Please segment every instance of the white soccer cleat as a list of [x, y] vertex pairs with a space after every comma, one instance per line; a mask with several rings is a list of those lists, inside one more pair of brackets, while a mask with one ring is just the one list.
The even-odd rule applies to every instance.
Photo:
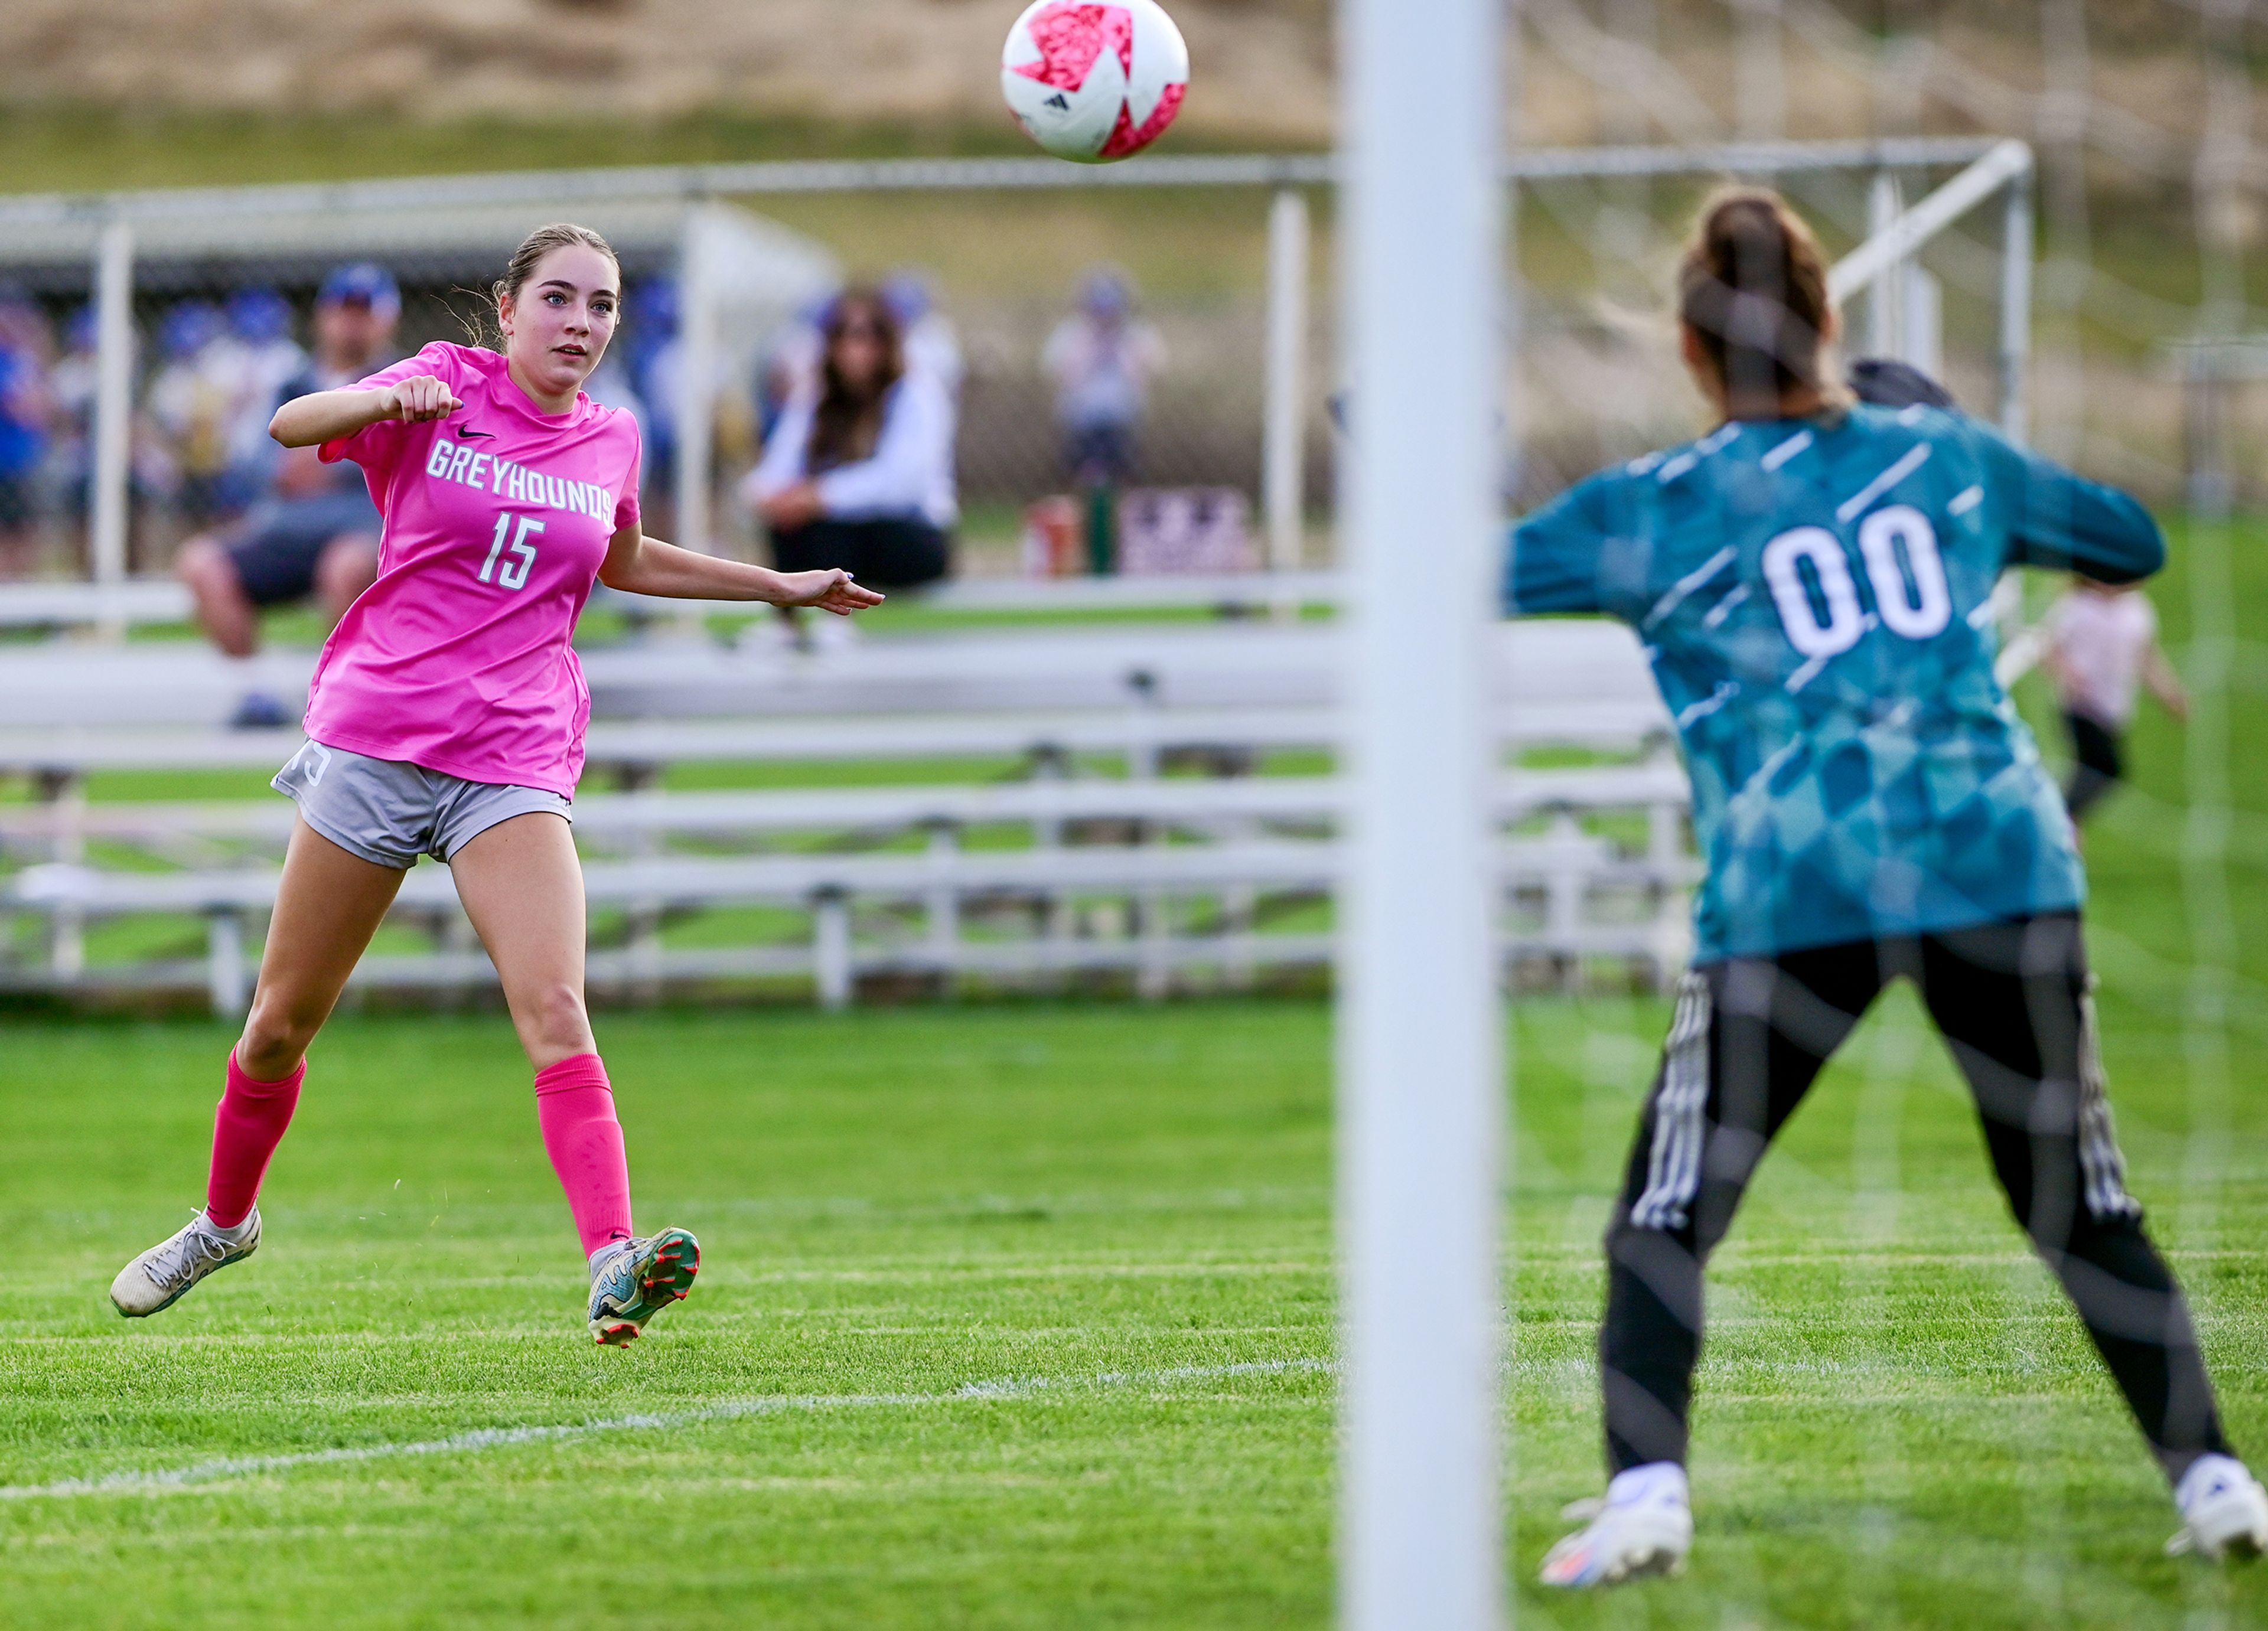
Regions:
[[1611, 1584], [1638, 1577], [1680, 1573], [1693, 1532], [1686, 1473], [1677, 1463], [1661, 1462], [1629, 1469], [1611, 1480], [1605, 1500], [1579, 1502], [1564, 1510], [1564, 1517], [1588, 1519], [1584, 1528], [1559, 1540], [1546, 1556], [1539, 1576], [1548, 1587], [1578, 1588]]
[[226, 1239], [199, 1210], [181, 1231], [135, 1258], [116, 1275], [109, 1297], [122, 1316], [132, 1318], [146, 1317], [170, 1306], [208, 1275], [251, 1255], [257, 1249], [261, 1231], [256, 1206], [239, 1240]]
[[2165, 1545], [2169, 1555], [2193, 1552], [2213, 1561], [2229, 1557], [2251, 1558], [2268, 1551], [2268, 1493], [2240, 1461], [2225, 1455], [2207, 1454], [2193, 1463], [2178, 1484], [2175, 1496], [2183, 1525]]
[[597, 1343], [603, 1346], [626, 1347], [658, 1311], [687, 1297], [701, 1266], [698, 1241], [686, 1231], [667, 1228], [652, 1238], [625, 1240], [600, 1253], [591, 1265], [590, 1326]]

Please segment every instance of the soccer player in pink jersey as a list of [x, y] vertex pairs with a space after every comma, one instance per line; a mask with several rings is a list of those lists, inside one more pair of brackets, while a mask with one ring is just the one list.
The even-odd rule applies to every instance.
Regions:
[[414, 863], [426, 853], [451, 866], [461, 900], [499, 974], [516, 1029], [534, 1066], [539, 1124], [591, 1267], [590, 1326], [600, 1345], [626, 1345], [658, 1310], [685, 1296], [699, 1267], [698, 1244], [683, 1230], [635, 1236], [622, 1132], [585, 1004], [585, 897], [569, 826], [590, 702], [570, 636], [594, 584], [661, 597], [731, 599], [851, 613], [881, 600], [840, 569], [785, 574], [681, 549], [643, 535], [638, 509], [640, 433], [628, 412], [600, 407], [580, 391], [614, 335], [620, 305], [621, 269], [606, 240], [587, 228], [556, 224], [528, 236], [494, 288], [503, 352], [438, 342], [354, 386], [285, 402], [270, 424], [276, 441], [359, 465], [385, 521], [378, 576], [328, 639], [311, 687], [306, 744], [273, 783], [299, 805], [249, 1017], [230, 1058], [215, 1127], [206, 1204], [187, 1227], [127, 1265], [111, 1289], [121, 1313], [138, 1318], [169, 1306], [208, 1274], [250, 1255], [260, 1243], [259, 1186], [299, 1098], [306, 1051]]

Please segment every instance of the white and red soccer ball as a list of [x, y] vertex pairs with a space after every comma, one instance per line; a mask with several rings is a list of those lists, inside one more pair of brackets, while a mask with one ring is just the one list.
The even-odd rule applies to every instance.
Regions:
[[1154, 0], [1035, 0], [1012, 27], [1003, 55], [1002, 93], [1020, 123], [1040, 146], [1059, 158], [1086, 163], [1108, 162], [1136, 154], [1158, 138], [1174, 121], [1186, 92], [1189, 71], [1188, 48], [1176, 26]]

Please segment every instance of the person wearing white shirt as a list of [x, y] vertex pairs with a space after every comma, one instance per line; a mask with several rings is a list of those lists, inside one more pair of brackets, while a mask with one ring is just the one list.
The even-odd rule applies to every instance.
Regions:
[[1167, 362], [1164, 342], [1156, 328], [1133, 316], [1130, 292], [1122, 277], [1107, 271], [1091, 275], [1080, 291], [1079, 311], [1058, 326], [1044, 345], [1042, 364], [1057, 386], [1057, 414], [1066, 439], [1066, 459], [1074, 483], [1081, 488], [1116, 487], [1132, 474], [1136, 432], [1146, 414], [1150, 386]]
[[2074, 823], [2124, 777], [2123, 737], [2133, 714], [2139, 687], [2145, 685], [2176, 719], [2187, 719], [2189, 698], [2158, 643], [2156, 616], [2151, 600], [2131, 585], [2110, 585], [2079, 577], [2051, 609], [2045, 621], [2049, 641], [2044, 665], [2055, 687], [2077, 761], [2065, 791], [2067, 807]]
[[856, 289], [840, 297], [826, 318], [819, 388], [800, 393], [784, 411], [742, 492], [770, 532], [775, 563], [783, 572], [839, 567], [869, 587], [888, 590], [930, 583], [949, 571], [958, 511], [954, 458], [955, 416], [950, 392], [929, 371], [907, 369], [902, 329], [887, 304], [873, 292]]

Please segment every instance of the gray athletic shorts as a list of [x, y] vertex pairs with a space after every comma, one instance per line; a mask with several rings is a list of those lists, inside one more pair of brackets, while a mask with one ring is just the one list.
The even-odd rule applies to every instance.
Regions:
[[427, 853], [446, 863], [477, 834], [515, 816], [549, 811], [571, 821], [571, 802], [556, 792], [520, 786], [476, 782], [411, 764], [373, 758], [309, 740], [272, 780], [273, 788], [294, 800], [308, 827], [350, 853], [378, 865], [405, 871]]

